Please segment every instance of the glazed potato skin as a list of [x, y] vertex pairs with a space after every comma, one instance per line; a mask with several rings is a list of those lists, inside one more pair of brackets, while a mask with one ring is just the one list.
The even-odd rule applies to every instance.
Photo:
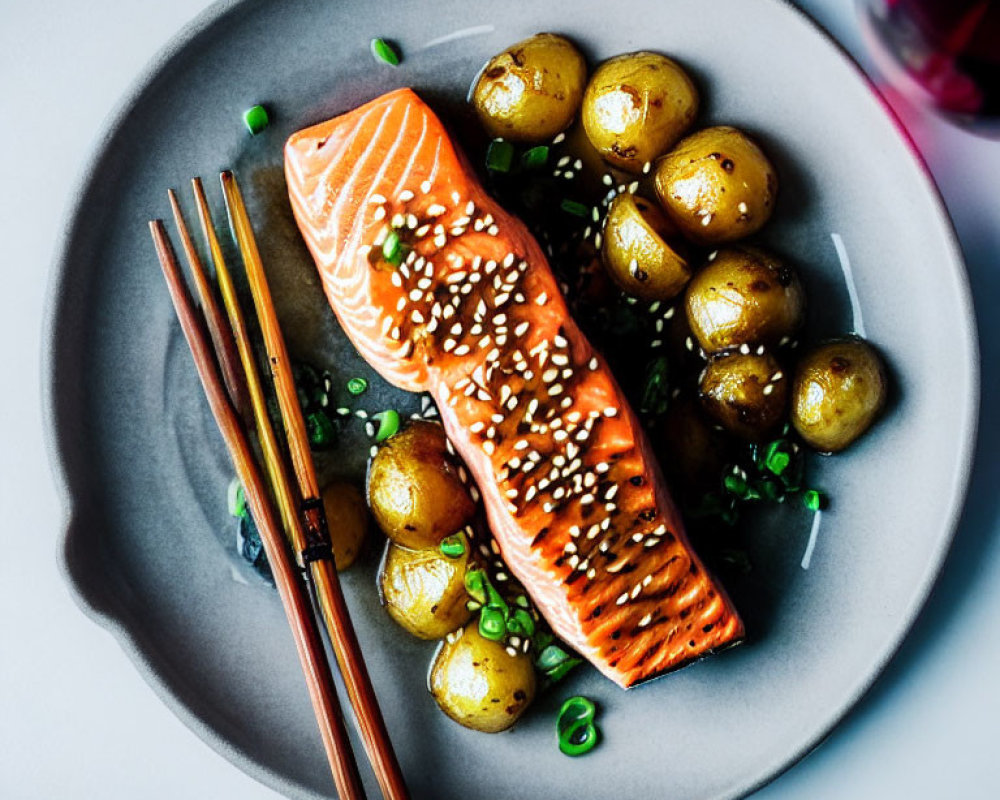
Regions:
[[779, 425], [784, 417], [787, 405], [789, 381], [772, 355], [733, 353], [714, 357], [708, 364], [700, 380], [699, 392], [703, 408], [730, 432], [750, 441], [758, 441]]
[[322, 492], [322, 499], [336, 567], [340, 571], [349, 568], [355, 561], [363, 545], [369, 525], [369, 515], [362, 493], [351, 483], [339, 481], [328, 485]]
[[685, 309], [692, 332], [705, 353], [716, 353], [743, 345], [776, 344], [784, 337], [792, 337], [802, 324], [805, 308], [805, 294], [795, 270], [776, 257], [758, 248], [743, 246], [723, 249], [691, 280], [685, 295]]
[[616, 56], [602, 63], [593, 74], [584, 94], [581, 116], [584, 128], [592, 144], [607, 162], [614, 166], [633, 173], [640, 173], [647, 162], [651, 162], [673, 145], [690, 127], [698, 112], [699, 100], [697, 89], [685, 71], [674, 61], [660, 54], [644, 51]]
[[666, 237], [675, 231], [657, 207], [645, 199], [626, 192], [615, 197], [608, 211], [602, 243], [602, 260], [609, 274], [618, 286], [631, 295], [648, 300], [668, 300], [679, 294], [690, 278], [691, 270], [686, 259], [669, 244]]
[[535, 670], [530, 657], [522, 653], [512, 656], [507, 653], [503, 644], [485, 638], [478, 632], [478, 623], [474, 620], [465, 626], [457, 639], [443, 642], [432, 663], [429, 681], [430, 692], [443, 712], [464, 727], [495, 734], [512, 726], [532, 701], [536, 690]]
[[457, 461], [447, 452], [445, 432], [440, 424], [426, 421], [413, 421], [383, 443], [369, 465], [367, 485], [368, 502], [376, 521], [388, 537], [398, 544], [411, 548], [436, 547], [443, 538], [462, 528], [471, 519], [475, 507], [467, 489], [459, 477]]
[[465, 624], [472, 615], [466, 607], [467, 595], [464, 584], [468, 553], [456, 558], [445, 556], [436, 548], [412, 550], [388, 541], [379, 574], [380, 596], [389, 614], [401, 627], [421, 639], [439, 639]]
[[549, 33], [541, 33], [513, 45], [491, 59], [479, 77], [473, 91], [472, 102], [485, 129], [492, 137], [525, 142], [546, 142], [570, 126], [580, 106], [587, 75], [585, 60], [575, 46], [564, 37]]
[[666, 213], [686, 237], [699, 244], [710, 246], [733, 241], [754, 234], [768, 221], [774, 209], [778, 185], [777, 174], [769, 159], [751, 138], [736, 128], [728, 126], [705, 128], [687, 137], [655, 164], [654, 181], [657, 195]]
[[797, 366], [792, 393], [791, 420], [796, 430], [809, 445], [823, 452], [838, 452], [847, 447], [869, 428], [885, 404], [888, 383], [884, 363], [874, 348], [859, 337], [849, 337], [821, 345], [806, 355]]

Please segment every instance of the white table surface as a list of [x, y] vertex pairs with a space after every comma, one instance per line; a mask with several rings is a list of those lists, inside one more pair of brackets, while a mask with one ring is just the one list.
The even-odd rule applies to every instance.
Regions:
[[[160, 702], [113, 639], [75, 606], [58, 569], [56, 554], [62, 515], [42, 437], [40, 358], [41, 323], [49, 272], [68, 197], [91, 145], [133, 77], [181, 26], [209, 4], [204, 0], [0, 0], [0, 337], [4, 351], [4, 385], [0, 395], [0, 542], [0, 797], [12, 800], [75, 798], [271, 798], [278, 797], [210, 750]], [[945, 198], [964, 247], [977, 301], [983, 360], [983, 419], [969, 503], [941, 581], [903, 648], [873, 690], [816, 752], [755, 795], [756, 800], [867, 798], [995, 798], [1000, 796], [1000, 687], [1000, 508], [998, 504], [1000, 425], [992, 411], [1000, 400], [1000, 315], [992, 307], [1000, 298], [1000, 145], [954, 129], [898, 98], [890, 99], [927, 160]], [[867, 67], [851, 2], [844, 0], [807, 0], [801, 4]]]

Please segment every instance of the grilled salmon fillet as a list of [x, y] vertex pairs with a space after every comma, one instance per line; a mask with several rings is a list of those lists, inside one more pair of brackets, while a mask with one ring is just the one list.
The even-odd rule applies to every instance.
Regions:
[[[486, 193], [438, 118], [413, 91], [401, 88], [355, 110], [294, 134], [285, 145], [286, 176], [294, 215], [318, 267], [328, 299], [342, 327], [364, 358], [392, 384], [410, 391], [428, 391], [437, 402], [445, 429], [479, 486], [492, 530], [508, 567], [526, 588], [555, 633], [620, 686], [629, 687], [739, 640], [745, 629], [731, 602], [691, 548], [646, 437], [602, 356], [595, 352], [572, 319], [544, 254], [522, 223], [506, 213]], [[404, 262], [394, 267], [382, 254], [387, 236], [397, 236], [409, 247]]]

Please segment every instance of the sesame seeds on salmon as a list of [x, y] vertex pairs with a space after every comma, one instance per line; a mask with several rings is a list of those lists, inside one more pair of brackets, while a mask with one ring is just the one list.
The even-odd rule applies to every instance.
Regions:
[[[393, 385], [433, 394], [446, 431], [478, 486], [503, 558], [557, 634], [617, 684], [629, 687], [740, 640], [744, 627], [730, 601], [691, 548], [641, 426], [601, 355], [594, 351], [573, 320], [543, 253], [522, 223], [505, 212], [485, 192], [433, 112], [411, 90], [401, 89], [292, 136], [286, 146], [286, 174], [294, 215], [318, 266], [327, 297], [342, 327], [363, 357]], [[397, 267], [387, 261], [382, 249], [388, 237], [398, 237], [405, 253]]]

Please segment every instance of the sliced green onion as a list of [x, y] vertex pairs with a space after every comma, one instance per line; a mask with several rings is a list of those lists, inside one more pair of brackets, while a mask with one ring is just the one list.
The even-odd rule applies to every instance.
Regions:
[[382, 249], [383, 257], [386, 262], [393, 266], [399, 266], [403, 261], [405, 254], [405, 247], [400, 237], [396, 231], [390, 231], [383, 242]]
[[560, 751], [569, 756], [574, 757], [584, 755], [596, 746], [599, 734], [596, 725], [591, 721], [577, 721], [560, 733], [558, 738]]
[[597, 744], [599, 733], [594, 721], [596, 714], [596, 706], [590, 699], [582, 696], [575, 696], [566, 700], [561, 707], [557, 720], [557, 729], [559, 748], [565, 755], [578, 756], [587, 753]]
[[530, 614], [524, 610], [519, 608], [514, 610], [507, 620], [507, 629], [512, 634], [530, 638], [535, 633], [535, 624]]
[[440, 552], [448, 558], [459, 558], [466, 553], [465, 536], [460, 532], [442, 540], [439, 546]]
[[371, 52], [375, 59], [391, 66], [398, 66], [400, 62], [400, 57], [394, 47], [385, 40], [381, 38], [373, 38], [370, 44]]
[[574, 657], [570, 657], [544, 673], [550, 684], [555, 683], [561, 680], [575, 667], [583, 663], [581, 658]]
[[464, 583], [467, 594], [480, 604], [486, 604], [486, 587], [487, 583], [485, 573], [479, 569], [468, 569], [464, 577]]
[[568, 199], [563, 199], [560, 204], [560, 208], [564, 211], [575, 216], [582, 217], [588, 217], [590, 214], [590, 207], [582, 203]]
[[347, 383], [347, 390], [352, 395], [359, 395], [365, 392], [368, 387], [368, 383], [367, 380], [361, 377], [353, 377]]
[[740, 498], [744, 498], [749, 491], [749, 487], [747, 483], [740, 475], [730, 474], [724, 477], [723, 482], [726, 490]]
[[778, 439], [769, 443], [765, 449], [763, 455], [763, 466], [775, 475], [781, 476], [790, 465], [792, 460], [789, 442], [784, 439]]
[[398, 432], [400, 425], [400, 415], [396, 410], [390, 409], [385, 411], [377, 413], [370, 418], [374, 421], [377, 421], [379, 426], [375, 437], [376, 442], [382, 442]]
[[486, 165], [487, 169], [493, 172], [505, 173], [509, 172], [513, 162], [514, 152], [514, 146], [509, 142], [499, 139], [492, 140], [487, 150], [486, 157]]
[[492, 606], [487, 606], [481, 610], [479, 622], [479, 632], [485, 638], [495, 641], [499, 641], [503, 639], [506, 633], [506, 624], [503, 612], [499, 609]]
[[238, 478], [234, 477], [229, 484], [227, 494], [227, 506], [230, 514], [234, 517], [241, 518], [247, 513], [246, 501], [242, 485]]
[[549, 153], [549, 147], [546, 145], [540, 145], [531, 148], [524, 152], [521, 158], [521, 163], [522, 167], [529, 170], [539, 168], [545, 165], [548, 159]]
[[574, 658], [557, 644], [551, 644], [542, 649], [536, 659], [535, 664], [538, 669], [543, 672], [548, 672], [564, 663], [568, 659]]
[[577, 721], [590, 721], [594, 719], [596, 715], [596, 706], [592, 700], [584, 696], [573, 696], [564, 701], [560, 709], [558, 716], [558, 724], [560, 729]]
[[776, 480], [765, 478], [756, 483], [756, 487], [760, 497], [772, 502], [776, 501], [780, 502], [785, 494], [785, 490]]
[[244, 111], [243, 116], [244, 123], [251, 134], [256, 135], [260, 133], [268, 127], [269, 121], [269, 116], [267, 111], [263, 106], [258, 104]]
[[668, 377], [668, 362], [665, 356], [660, 356], [652, 361], [647, 368], [644, 388], [640, 403], [640, 412], [648, 414], [661, 415], [667, 411], [670, 397]]
[[812, 511], [819, 511], [827, 508], [829, 504], [827, 496], [821, 491], [813, 489], [807, 489], [802, 494], [802, 500], [805, 507]]
[[336, 432], [332, 423], [325, 413], [318, 411], [307, 415], [305, 419], [310, 445], [315, 448], [324, 448], [331, 445], [336, 437]]

